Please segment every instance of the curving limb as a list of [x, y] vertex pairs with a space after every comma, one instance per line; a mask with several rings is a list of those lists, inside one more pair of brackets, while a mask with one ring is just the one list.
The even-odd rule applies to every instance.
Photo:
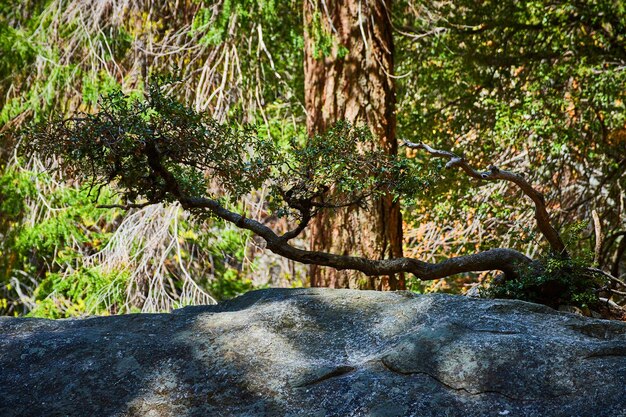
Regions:
[[489, 181], [503, 180], [511, 182], [518, 186], [526, 196], [532, 200], [535, 206], [535, 217], [538, 228], [549, 244], [554, 253], [564, 258], [569, 258], [569, 255], [560, 235], [557, 230], [553, 227], [548, 213], [546, 208], [545, 199], [542, 193], [535, 189], [522, 175], [506, 170], [502, 170], [495, 166], [489, 166], [486, 171], [479, 171], [470, 166], [464, 158], [448, 151], [439, 150], [435, 149], [424, 143], [416, 143], [404, 140], [404, 145], [412, 149], [420, 149], [425, 151], [435, 157], [450, 159], [446, 164], [446, 168], [460, 167], [467, 175], [478, 180]]
[[299, 222], [295, 229], [290, 230], [283, 234], [280, 238], [286, 241], [290, 240], [300, 235], [309, 224], [312, 217], [310, 209], [302, 212], [302, 217]]
[[531, 264], [532, 260], [521, 253], [512, 249], [498, 248], [475, 254], [446, 259], [438, 263], [431, 263], [412, 258], [399, 258], [378, 260], [300, 249], [290, 245], [284, 236], [279, 236], [271, 229], [264, 224], [231, 211], [222, 206], [218, 201], [207, 198], [192, 198], [180, 197], [179, 201], [184, 208], [192, 211], [197, 210], [208, 210], [215, 215], [244, 229], [251, 231], [265, 240], [267, 249], [286, 258], [306, 264], [312, 264], [331, 267], [341, 270], [356, 270], [371, 276], [388, 275], [404, 272], [412, 273], [421, 280], [429, 280], [441, 278], [460, 273], [481, 271], [500, 270], [509, 278], [517, 278], [519, 270]]
[[405, 272], [411, 273], [423, 280], [431, 280], [466, 272], [500, 270], [509, 278], [518, 278], [518, 271], [530, 265], [532, 260], [521, 253], [512, 249], [498, 248], [475, 254], [446, 259], [438, 263], [431, 263], [412, 258], [400, 258], [376, 260], [359, 257], [299, 249], [289, 244], [289, 239], [298, 234], [309, 222], [305, 218], [295, 230], [280, 237], [266, 225], [225, 208], [216, 200], [210, 198], [185, 196], [172, 173], [162, 164], [162, 156], [155, 145], [147, 145], [146, 152], [149, 168], [164, 180], [165, 191], [173, 196], [184, 208], [193, 212], [209, 211], [214, 215], [239, 227], [251, 231], [266, 241], [267, 248], [276, 254], [301, 263], [332, 267], [341, 270], [356, 270], [371, 276], [389, 275]]

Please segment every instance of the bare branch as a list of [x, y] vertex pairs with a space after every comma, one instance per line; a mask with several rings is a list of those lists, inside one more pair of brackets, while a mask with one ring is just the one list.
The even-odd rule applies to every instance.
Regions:
[[[287, 232], [280, 237], [287, 241], [296, 237], [308, 226], [311, 220], [320, 210], [327, 209], [338, 209], [358, 205], [362, 205], [366, 199], [372, 195], [372, 193], [367, 193], [360, 195], [349, 201], [341, 203], [331, 203], [324, 201], [324, 195], [329, 191], [330, 187], [323, 187], [320, 191], [306, 198], [294, 198], [292, 195], [293, 191], [291, 190], [285, 192], [281, 192], [281, 195], [290, 208], [297, 210], [301, 213], [301, 219], [296, 228]], [[321, 199], [321, 201], [313, 201], [317, 198]]]
[[485, 171], [479, 171], [470, 166], [464, 158], [448, 151], [438, 150], [431, 147], [423, 143], [416, 143], [404, 140], [404, 145], [412, 149], [421, 149], [436, 157], [449, 159], [445, 166], [449, 169], [455, 167], [459, 167], [470, 177], [480, 180], [488, 181], [503, 180], [511, 182], [515, 184], [521, 189], [524, 194], [532, 200], [535, 206], [535, 218], [537, 223], [537, 227], [549, 243], [554, 253], [565, 258], [569, 258], [569, 255], [560, 235], [552, 225], [547, 211], [543, 194], [534, 188], [526, 181], [522, 175], [506, 170], [501, 170], [497, 167], [492, 165]]
[[616, 309], [620, 311], [623, 311], [623, 307], [619, 306], [618, 304], [611, 300], [606, 298], [601, 297], [600, 296], [599, 301], [605, 303], [610, 307]]

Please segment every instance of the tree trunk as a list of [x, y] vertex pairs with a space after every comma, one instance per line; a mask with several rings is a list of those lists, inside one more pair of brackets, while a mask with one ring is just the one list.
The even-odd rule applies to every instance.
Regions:
[[[381, 147], [391, 154], [397, 153], [394, 82], [390, 75], [393, 71], [393, 46], [390, 16], [390, 1], [376, 0], [306, 0], [304, 4], [305, 36], [305, 102], [307, 113], [307, 128], [310, 135], [324, 132], [336, 122], [342, 119], [354, 124], [367, 124]], [[378, 259], [402, 257], [402, 224], [399, 206], [389, 197], [382, 197], [368, 209], [351, 208], [328, 212], [314, 219], [311, 226], [311, 250]], [[317, 266], [311, 266], [311, 285], [339, 288], [404, 289], [404, 276], [368, 277], [359, 272], [343, 271]]]

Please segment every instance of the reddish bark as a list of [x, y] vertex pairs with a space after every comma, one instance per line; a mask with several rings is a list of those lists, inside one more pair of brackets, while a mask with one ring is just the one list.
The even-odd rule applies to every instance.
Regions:
[[[354, 124], [366, 124], [378, 140], [381, 147], [391, 154], [397, 153], [394, 82], [390, 75], [393, 71], [393, 49], [392, 28], [388, 13], [389, 1], [376, 0], [304, 1], [305, 39], [305, 101], [307, 113], [307, 126], [309, 134], [322, 133], [339, 120], [346, 120]], [[399, 205], [388, 196], [380, 199], [367, 210], [354, 207], [326, 213], [314, 219], [311, 226], [311, 250], [344, 255], [353, 255], [373, 259], [385, 259], [402, 257], [402, 223]], [[339, 288], [404, 289], [404, 276], [400, 274], [383, 277], [369, 277], [357, 271], [343, 271], [312, 265], [311, 270], [311, 285]], [[319, 49], [320, 44], [314, 22], [318, 22], [324, 33], [332, 36], [333, 43], [332, 51], [325, 56]]]

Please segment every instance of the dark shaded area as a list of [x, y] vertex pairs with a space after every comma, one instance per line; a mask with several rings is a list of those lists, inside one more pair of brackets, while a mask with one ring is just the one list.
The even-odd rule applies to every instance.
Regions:
[[80, 320], [0, 319], [0, 416], [142, 416], [147, 415], [170, 416], [244, 415], [341, 416], [486, 416], [491, 415], [538, 416], [626, 416], [626, 324], [562, 314], [543, 306], [516, 301], [474, 299], [442, 295], [415, 296], [411, 294], [319, 289], [272, 289], [253, 292], [216, 306], [190, 307], [170, 313], [91, 318]]

